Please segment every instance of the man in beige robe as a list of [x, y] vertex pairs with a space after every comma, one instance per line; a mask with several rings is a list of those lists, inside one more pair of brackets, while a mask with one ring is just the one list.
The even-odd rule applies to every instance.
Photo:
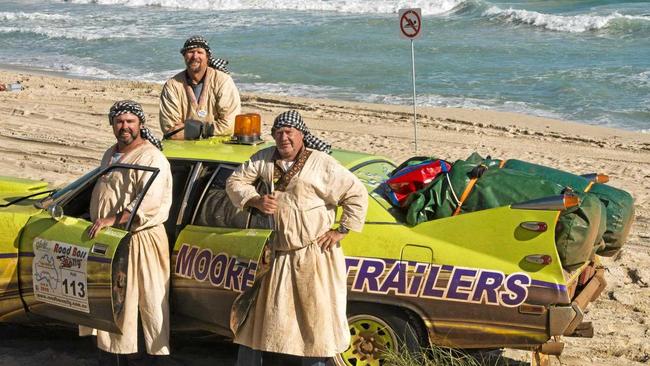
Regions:
[[[130, 241], [126, 293], [124, 304], [118, 323], [122, 331], [122, 335], [96, 330], [98, 349], [111, 354], [133, 354], [138, 352], [138, 311], [140, 315], [146, 350], [149, 355], [169, 355], [169, 312], [168, 301], [170, 270], [170, 261], [168, 240], [163, 224], [167, 220], [172, 198], [172, 177], [169, 163], [160, 150], [160, 143], [144, 128], [145, 116], [140, 105], [131, 101], [119, 101], [111, 107], [108, 117], [118, 142], [106, 151], [102, 159], [101, 168], [119, 163], [156, 167], [160, 171], [144, 196], [136, 212], [135, 206], [152, 174], [146, 171], [129, 169], [115, 169], [100, 178], [93, 189], [90, 206], [90, 213], [93, 224], [89, 231], [91, 239], [105, 227], [112, 226], [123, 228], [131, 217], [133, 218], [131, 227], [132, 237]], [[115, 355], [103, 354], [103, 360], [111, 364], [120, 363], [121, 358]], [[82, 334], [87, 330], [79, 329]]]
[[[238, 168], [227, 181], [226, 190], [233, 203], [240, 208], [254, 207], [274, 217], [275, 231], [272, 244], [273, 256], [269, 270], [262, 279], [256, 301], [241, 326], [235, 331], [235, 342], [241, 345], [238, 365], [261, 365], [262, 351], [300, 356], [304, 365], [324, 365], [326, 360], [347, 349], [350, 337], [346, 314], [347, 288], [347, 275], [344, 255], [339, 243], [349, 230], [361, 231], [367, 210], [367, 190], [357, 177], [322, 150], [329, 151], [329, 146], [310, 134], [301, 117], [295, 110], [278, 115], [271, 130], [277, 146], [262, 150], [252, 156], [250, 160]], [[253, 185], [259, 178], [274, 188], [273, 194], [260, 196]], [[338, 205], [343, 209], [338, 228], [332, 230]]]
[[[192, 36], [185, 42], [181, 51], [187, 68], [176, 75], [165, 83], [160, 96], [160, 121], [161, 129], [165, 135], [172, 139], [196, 138], [223, 135], [233, 135], [235, 116], [241, 112], [240, 95], [225, 66], [227, 62], [223, 60], [213, 58], [207, 40], [201, 36]], [[203, 124], [203, 132], [201, 136], [191, 136], [192, 132], [184, 129], [188, 120], [199, 122]], [[187, 129], [193, 125], [189, 123]]]

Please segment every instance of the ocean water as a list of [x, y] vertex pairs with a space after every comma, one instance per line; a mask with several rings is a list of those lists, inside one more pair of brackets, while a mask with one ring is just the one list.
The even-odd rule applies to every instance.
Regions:
[[266, 0], [126, 0], [12, 1], [0, 0], [0, 64], [58, 72], [71, 76], [106, 79], [131, 79], [161, 82], [184, 67], [179, 48], [187, 37], [194, 34], [203, 34], [209, 39], [215, 55], [229, 60], [234, 79], [242, 91], [396, 104], [410, 104], [412, 99], [410, 41], [398, 37], [398, 8], [421, 7], [423, 15], [423, 35], [415, 43], [416, 83], [418, 106], [449, 106], [510, 111], [646, 132], [650, 132], [650, 1], [550, 0], [491, 1], [483, 0]]

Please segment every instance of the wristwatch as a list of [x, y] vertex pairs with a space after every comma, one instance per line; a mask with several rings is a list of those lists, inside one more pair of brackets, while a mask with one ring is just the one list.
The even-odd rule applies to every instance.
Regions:
[[346, 227], [343, 225], [339, 225], [337, 229], [335, 230], [339, 233], [344, 234], [348, 234], [350, 230]]

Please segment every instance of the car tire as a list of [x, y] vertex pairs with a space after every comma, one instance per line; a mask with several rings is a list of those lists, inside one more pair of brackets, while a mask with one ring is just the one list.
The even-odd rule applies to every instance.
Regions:
[[427, 333], [421, 321], [414, 313], [405, 309], [380, 304], [362, 303], [351, 303], [348, 307], [348, 320], [351, 337], [350, 345], [348, 349], [332, 359], [331, 365], [340, 366], [373, 366], [385, 365], [381, 350], [386, 349], [396, 352], [402, 352], [406, 350], [416, 356], [421, 353], [422, 347], [428, 345]]

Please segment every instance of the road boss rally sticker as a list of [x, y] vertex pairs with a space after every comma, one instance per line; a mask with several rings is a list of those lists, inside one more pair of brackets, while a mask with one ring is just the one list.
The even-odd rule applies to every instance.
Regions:
[[51, 304], [88, 313], [90, 312], [88, 303], [87, 284], [87, 273], [86, 269], [88, 256], [88, 249], [74, 245], [36, 238], [33, 243], [34, 258], [33, 265], [33, 288], [36, 299]]

